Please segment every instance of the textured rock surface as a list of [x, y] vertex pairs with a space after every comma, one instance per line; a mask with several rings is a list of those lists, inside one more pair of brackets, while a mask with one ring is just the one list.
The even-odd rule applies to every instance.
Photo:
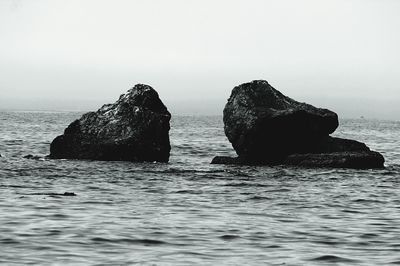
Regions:
[[[288, 165], [304, 167], [321, 167], [344, 168], [367, 169], [380, 168], [384, 168], [384, 158], [380, 153], [368, 150], [364, 151], [348, 151], [325, 153], [318, 153], [296, 154], [289, 155], [281, 162], [276, 164]], [[262, 165], [262, 163], [255, 161], [247, 161], [239, 157], [215, 156], [211, 163], [214, 164], [243, 165]]]
[[380, 153], [371, 151], [363, 151], [359, 152], [337, 152], [331, 153], [309, 154], [297, 154], [289, 155], [285, 160], [284, 164], [307, 167], [324, 167], [347, 168], [363, 169], [378, 168], [383, 168], [384, 162], [384, 158]]
[[55, 138], [51, 144], [50, 151], [50, 158], [83, 159], [102, 160], [137, 161], [151, 161], [168, 162], [170, 152], [169, 131], [170, 127], [169, 123], [171, 116], [167, 109], [160, 99], [157, 92], [151, 87], [146, 85], [138, 84], [120, 97], [117, 103], [105, 105], [95, 112], [90, 112], [85, 114], [79, 119], [70, 124], [65, 130], [64, 134]]
[[338, 118], [335, 112], [325, 109], [321, 109], [305, 103], [298, 102], [284, 95], [262, 80], [258, 80], [252, 82], [243, 84], [234, 88], [224, 110], [224, 115], [225, 133], [231, 143], [239, 156], [252, 161], [259, 160], [267, 162], [272, 162], [279, 161], [289, 154], [300, 152], [308, 152], [309, 144], [316, 139], [326, 136], [335, 131], [338, 126]]
[[224, 110], [224, 124], [225, 133], [238, 155], [236, 158], [217, 156], [212, 160], [212, 164], [267, 165], [285, 164], [314, 167], [374, 168], [384, 168], [384, 159], [382, 155], [372, 151], [363, 143], [357, 141], [332, 137], [328, 135], [333, 133], [338, 126], [338, 118], [335, 112], [325, 109], [317, 108], [308, 104], [298, 102], [284, 95], [262, 80], [258, 80], [243, 84], [234, 88]]
[[345, 152], [355, 152], [370, 151], [370, 149], [363, 143], [353, 140], [334, 137], [328, 136], [317, 138], [313, 141], [309, 142], [307, 149], [304, 150], [307, 152], [300, 152], [303, 153], [322, 153]]
[[240, 165], [245, 165], [250, 164], [250, 163], [238, 157], [219, 156], [218, 156], [217, 156], [213, 158], [211, 164], [223, 164]]

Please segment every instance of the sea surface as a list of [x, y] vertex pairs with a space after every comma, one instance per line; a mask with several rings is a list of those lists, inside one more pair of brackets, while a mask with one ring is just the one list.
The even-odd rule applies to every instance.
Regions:
[[[381, 170], [313, 169], [282, 166], [270, 167], [251, 167], [214, 165], [209, 164], [214, 155], [235, 155], [224, 134], [222, 117], [190, 116], [173, 116], [170, 134], [172, 147], [170, 163], [146, 163], [51, 160], [43, 159], [49, 152], [49, 144], [73, 120], [80, 117], [80, 113], [0, 112], [0, 229], [0, 264], [7, 265], [316, 265], [400, 265], [400, 122], [359, 119], [340, 121], [340, 127], [334, 135], [366, 142], [371, 148], [382, 153], [386, 160], [386, 168]], [[33, 155], [34, 159], [25, 159], [25, 155]]]

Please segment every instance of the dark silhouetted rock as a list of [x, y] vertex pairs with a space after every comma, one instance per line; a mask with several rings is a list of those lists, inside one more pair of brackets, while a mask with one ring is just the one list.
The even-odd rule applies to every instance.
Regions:
[[23, 158], [27, 159], [38, 160], [42, 159], [44, 157], [39, 156], [35, 156], [30, 154], [23, 157]]
[[214, 157], [211, 163], [212, 164], [223, 164], [240, 165], [245, 165], [249, 163], [247, 162], [242, 159], [238, 157], [219, 156], [217, 156], [215, 157]]
[[39, 195], [46, 196], [61, 197], [61, 196], [66, 197], [71, 197], [78, 196], [73, 192], [66, 192], [62, 193], [32, 193], [28, 195]]
[[95, 112], [90, 112], [85, 114], [79, 119], [70, 124], [65, 130], [64, 134], [55, 138], [51, 144], [50, 151], [50, 158], [57, 159], [79, 159], [129, 161], [149, 161], [168, 162], [170, 151], [169, 133], [171, 116], [167, 109], [160, 99], [157, 92], [151, 87], [146, 85], [138, 84], [125, 94], [120, 96], [119, 100], [115, 103], [105, 105]]
[[[340, 151], [321, 153], [292, 154], [287, 156], [282, 162], [269, 163], [268, 165], [279, 165], [277, 164], [307, 167], [321, 167], [344, 168], [365, 169], [384, 168], [384, 158], [379, 152], [370, 151], [367, 147], [367, 150], [349, 151]], [[266, 164], [259, 161], [247, 161], [240, 157], [215, 156], [210, 164], [244, 165], [261, 165]], [[345, 147], [342, 145], [337, 151]], [[352, 150], [350, 146], [348, 150]], [[359, 144], [366, 145], [361, 143]]]
[[[384, 168], [384, 158], [380, 153], [372, 151], [363, 143], [357, 141], [327, 136], [318, 142], [314, 143], [313, 142], [312, 153], [294, 154], [289, 155], [283, 160], [279, 162], [267, 163], [270, 165], [284, 164], [288, 165], [310, 167], [323, 167], [346, 168], [366, 169], [375, 168]], [[265, 164], [258, 160], [247, 160], [241, 157], [236, 157], [216, 156], [211, 163], [216, 164], [245, 165], [260, 165]]]
[[309, 148], [309, 144], [319, 138], [326, 136], [335, 131], [338, 126], [338, 118], [335, 112], [325, 109], [321, 109], [305, 103], [298, 102], [284, 95], [269, 85], [267, 81], [258, 80], [252, 82], [243, 84], [234, 88], [224, 110], [224, 115], [225, 133], [231, 143], [239, 156], [251, 161], [274, 162], [278, 162], [290, 154], [301, 152], [307, 152]]
[[344, 152], [348, 151], [351, 152], [366, 151], [370, 151], [370, 149], [363, 143], [354, 140], [338, 138], [336, 137], [326, 136], [322, 138], [317, 140], [316, 141], [313, 148], [315, 153], [325, 153], [340, 152]]
[[353, 140], [334, 137], [328, 136], [317, 138], [313, 141], [307, 142], [308, 147], [303, 150], [297, 153], [323, 153], [344, 152], [353, 152], [370, 151], [370, 149], [363, 143]]
[[243, 84], [234, 88], [224, 110], [224, 124], [225, 133], [238, 155], [236, 158], [220, 156], [215, 157], [212, 161], [213, 164], [260, 165], [270, 165], [285, 164], [314, 167], [374, 168], [384, 168], [384, 159], [382, 155], [372, 151], [363, 143], [357, 141], [332, 137], [328, 135], [333, 133], [338, 126], [338, 118], [335, 112], [325, 109], [317, 108], [308, 104], [298, 102], [284, 95], [262, 80], [259, 80]]
[[345, 168], [365, 169], [380, 168], [384, 168], [384, 157], [380, 153], [372, 151], [362, 151], [360, 152], [338, 152], [330, 153], [308, 154], [293, 154], [288, 156], [284, 162], [284, 164], [297, 166], [308, 167], [322, 167]]

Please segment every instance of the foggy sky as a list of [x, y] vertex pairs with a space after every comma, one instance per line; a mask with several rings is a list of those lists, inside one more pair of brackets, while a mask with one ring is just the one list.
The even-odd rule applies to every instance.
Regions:
[[394, 0], [236, 0], [108, 0], [0, 0], [0, 109], [25, 110], [95, 110], [104, 103], [114, 102], [118, 96], [137, 83], [145, 83], [154, 87], [173, 114], [220, 114], [234, 86], [256, 79], [266, 79], [274, 87], [292, 98], [337, 111], [341, 117], [368, 117], [400, 120], [400, 1]]

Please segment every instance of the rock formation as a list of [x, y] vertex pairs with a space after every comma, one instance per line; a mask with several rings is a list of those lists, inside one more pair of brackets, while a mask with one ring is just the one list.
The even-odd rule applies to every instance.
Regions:
[[380, 153], [372, 151], [365, 151], [351, 152], [345, 151], [347, 152], [337, 152], [329, 153], [311, 154], [313, 153], [305, 154], [294, 154], [290, 155], [285, 159], [284, 164], [299, 166], [310, 167], [325, 167], [348, 168], [362, 169], [375, 168], [383, 168], [384, 160], [383, 156]]
[[167, 109], [160, 99], [157, 92], [148, 85], [138, 84], [131, 89], [125, 94], [121, 95], [117, 102], [113, 104], [107, 104], [101, 107], [98, 111], [86, 113], [79, 119], [70, 124], [65, 130], [63, 135], [59, 136], [52, 141], [50, 148], [50, 158], [57, 159], [78, 159], [128, 161], [149, 161], [168, 162], [170, 151], [169, 133], [171, 116]]
[[44, 159], [43, 157], [35, 155], [29, 154], [25, 156], [23, 156], [23, 158], [28, 159], [35, 160], [39, 160]]
[[318, 108], [308, 104], [298, 102], [284, 95], [275, 89], [264, 80], [257, 80], [252, 82], [243, 84], [234, 88], [224, 110], [223, 116], [225, 133], [238, 155], [238, 158], [218, 157], [214, 158], [212, 163], [244, 164], [288, 164], [310, 166], [321, 166], [363, 168], [374, 168], [383, 167], [384, 157], [378, 153], [371, 152], [365, 144], [356, 141], [330, 137], [329, 134], [333, 133], [339, 125], [337, 114], [329, 110]]

